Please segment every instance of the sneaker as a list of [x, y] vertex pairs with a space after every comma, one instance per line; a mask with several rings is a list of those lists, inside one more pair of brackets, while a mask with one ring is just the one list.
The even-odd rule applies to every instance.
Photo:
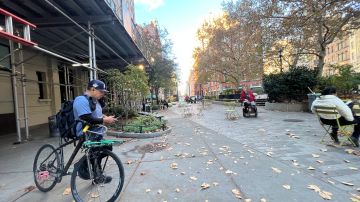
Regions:
[[356, 138], [352, 136], [350, 136], [349, 139], [350, 139], [352, 143], [354, 143], [356, 147], [359, 147], [359, 140]]
[[331, 133], [330, 134], [330, 135], [333, 140], [335, 144], [339, 144], [339, 140], [337, 134]]
[[100, 176], [95, 177], [94, 182], [96, 184], [106, 184], [111, 182], [112, 181], [112, 177], [103, 175], [102, 173]]

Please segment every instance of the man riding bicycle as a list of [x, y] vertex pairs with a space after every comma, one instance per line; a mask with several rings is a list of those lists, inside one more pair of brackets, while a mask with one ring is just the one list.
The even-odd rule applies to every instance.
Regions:
[[[99, 101], [108, 91], [106, 90], [105, 83], [99, 80], [91, 80], [88, 84], [87, 88], [84, 94], [75, 98], [73, 106], [74, 116], [75, 120], [77, 121], [81, 120], [86, 122], [93, 126], [89, 130], [97, 132], [102, 132], [98, 130], [102, 129], [95, 126], [98, 124], [109, 124], [114, 123], [117, 119], [113, 116], [109, 116], [103, 115], [102, 111], [102, 107]], [[80, 166], [83, 168], [79, 170], [84, 171], [79, 174], [84, 178], [89, 178], [87, 164], [85, 164]], [[77, 136], [83, 135], [82, 132], [83, 125], [81, 121], [76, 124], [76, 132]], [[91, 139], [94, 141], [99, 141], [103, 139], [103, 135], [96, 135]], [[111, 177], [107, 176], [105, 182], [106, 183], [111, 182]], [[101, 162], [101, 157], [97, 160]], [[109, 150], [113, 150], [110, 147]], [[100, 163], [97, 164], [100, 165]]]

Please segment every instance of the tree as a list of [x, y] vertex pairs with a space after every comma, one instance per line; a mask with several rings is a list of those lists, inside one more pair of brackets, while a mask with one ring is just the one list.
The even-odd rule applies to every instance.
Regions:
[[174, 88], [176, 85], [176, 80], [173, 79], [177, 77], [176, 68], [177, 64], [175, 62], [175, 58], [172, 53], [172, 47], [173, 45], [171, 41], [168, 37], [168, 33], [165, 28], [159, 29], [156, 22], [151, 22], [150, 24], [144, 25], [142, 31], [142, 35], [146, 44], [147, 49], [150, 60], [151, 65], [149, 73], [149, 84], [151, 87], [151, 92], [156, 94], [157, 103], [159, 102], [158, 97], [160, 89], [165, 89]]
[[137, 111], [137, 108], [143, 97], [149, 92], [149, 88], [147, 84], [148, 82], [148, 78], [144, 71], [133, 65], [128, 65], [125, 71], [121, 72], [117, 69], [113, 69], [107, 70], [108, 74], [104, 75], [105, 82], [109, 84], [110, 96], [111, 100], [110, 107], [113, 108], [117, 108], [119, 104], [124, 111], [126, 119], [127, 119], [130, 110]]
[[272, 15], [264, 16], [266, 18], [273, 18], [282, 19], [282, 24], [284, 29], [282, 35], [296, 47], [296, 52], [293, 53], [297, 58], [303, 55], [315, 55], [317, 58], [317, 64], [316, 68], [321, 76], [323, 71], [326, 46], [333, 42], [336, 37], [340, 38], [349, 33], [351, 29], [359, 28], [360, 6], [360, 2], [356, 0], [284, 0], [282, 1], [275, 1], [276, 7], [281, 8], [282, 12], [272, 13]]
[[278, 21], [273, 19], [263, 17], [273, 10], [272, 4], [266, 4], [258, 0], [244, 0], [240, 1], [228, 1], [223, 4], [225, 14], [220, 17], [204, 23], [198, 31], [198, 38], [202, 46], [195, 48], [193, 57], [195, 58], [194, 70], [199, 72], [199, 78], [211, 79], [219, 81], [219, 76], [225, 78], [225, 82], [231, 82], [239, 84], [241, 80], [246, 80], [261, 79], [263, 74], [264, 59], [266, 51], [270, 49], [272, 43], [276, 40], [274, 32], [280, 27]]

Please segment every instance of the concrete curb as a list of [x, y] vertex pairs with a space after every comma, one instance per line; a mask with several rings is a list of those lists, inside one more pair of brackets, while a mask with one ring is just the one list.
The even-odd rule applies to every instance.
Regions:
[[165, 129], [167, 130], [157, 132], [149, 133], [133, 133], [123, 132], [109, 131], [106, 133], [110, 136], [113, 136], [123, 138], [138, 138], [142, 139], [147, 138], [152, 138], [162, 136], [162, 135], [170, 133], [173, 130], [170, 128]]
[[309, 111], [308, 108], [308, 103], [274, 103], [266, 102], [265, 105], [265, 109], [267, 110], [274, 111], [291, 112], [305, 112]]

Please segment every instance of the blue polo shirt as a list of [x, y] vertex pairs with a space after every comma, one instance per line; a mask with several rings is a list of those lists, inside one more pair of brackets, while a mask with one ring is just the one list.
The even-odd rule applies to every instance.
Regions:
[[[75, 120], [80, 120], [80, 118], [79, 117], [85, 114], [91, 114], [92, 116], [93, 117], [98, 118], [102, 118], [103, 114], [102, 112], [102, 108], [98, 101], [96, 104], [96, 109], [93, 111], [91, 111], [90, 107], [89, 100], [88, 96], [77, 96], [74, 101], [73, 105], [73, 109], [74, 115]], [[82, 124], [80, 123], [78, 123], [76, 127], [77, 135], [77, 136], [81, 136], [82, 134]], [[96, 128], [90, 128], [90, 130], [96, 130]]]

